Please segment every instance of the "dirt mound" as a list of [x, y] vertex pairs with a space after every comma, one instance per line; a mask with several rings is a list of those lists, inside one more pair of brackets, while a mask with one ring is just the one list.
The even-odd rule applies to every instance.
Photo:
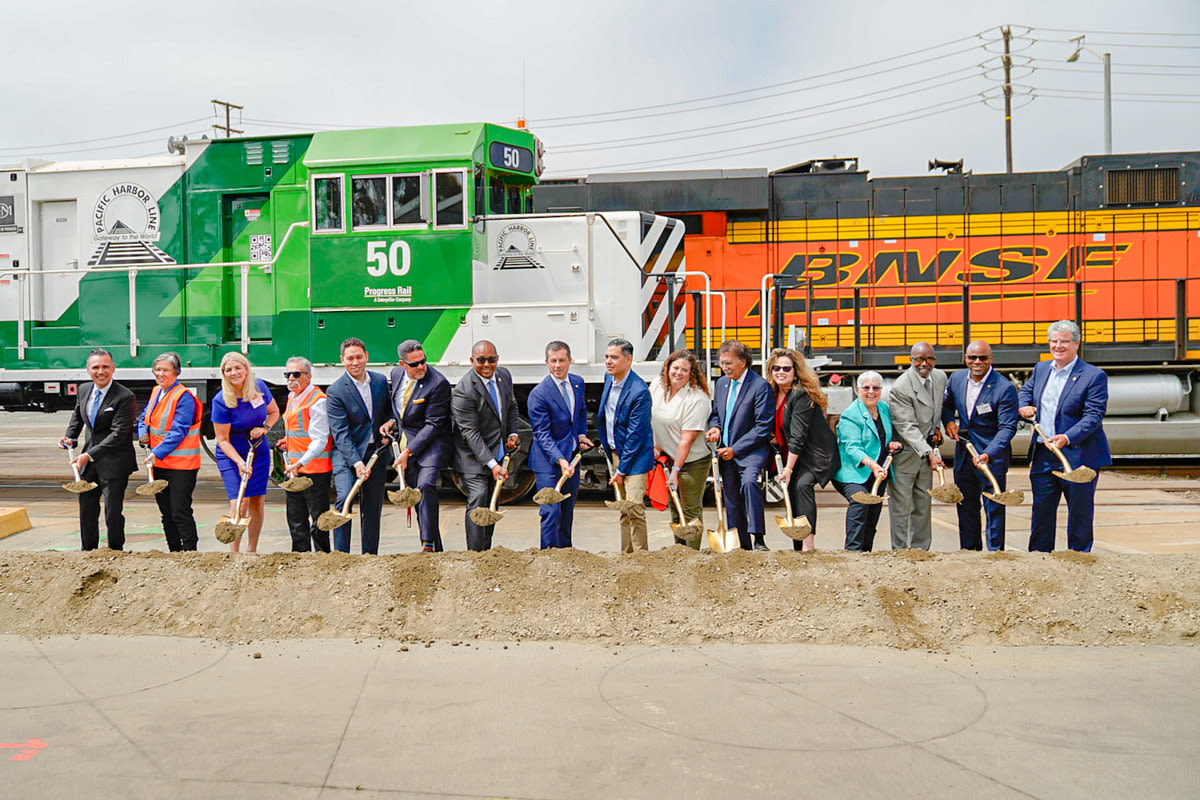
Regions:
[[398, 555], [381, 557], [300, 554], [28, 553], [0, 553], [0, 633], [29, 635], [93, 634], [194, 636], [230, 640], [324, 637], [383, 637], [409, 641], [480, 639], [578, 640], [603, 643], [798, 642], [938, 649], [961, 644], [1193, 644], [1200, 629], [1200, 556], [887, 552], [863, 555], [838, 551], [704, 554], [678, 547], [626, 556], [572, 550]]

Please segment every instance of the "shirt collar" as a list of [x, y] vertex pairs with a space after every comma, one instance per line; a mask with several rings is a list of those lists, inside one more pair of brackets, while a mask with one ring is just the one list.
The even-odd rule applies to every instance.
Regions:
[[365, 374], [363, 382], [356, 379], [347, 371], [346, 374], [353, 383], [361, 388], [361, 387], [368, 386], [370, 382], [369, 378], [369, 374]]
[[1060, 369], [1059, 369], [1054, 361], [1051, 361], [1052, 370], [1052, 374], [1067, 374], [1072, 370], [1079, 358], [1077, 355], [1073, 360]]
[[299, 394], [292, 393], [291, 397], [298, 401], [302, 400], [314, 391], [316, 387], [315, 383], [310, 382], [309, 386]]
[[970, 384], [981, 386], [985, 384], [990, 377], [995, 368], [989, 367], [988, 372], [977, 382], [972, 379], [968, 371], [968, 379]]

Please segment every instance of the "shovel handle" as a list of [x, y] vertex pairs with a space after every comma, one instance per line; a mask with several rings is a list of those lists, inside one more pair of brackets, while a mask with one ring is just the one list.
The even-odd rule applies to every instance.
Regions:
[[[393, 439], [390, 446], [394, 461], [395, 460], [399, 460], [400, 454], [398, 444], [395, 439]], [[398, 477], [401, 490], [407, 489], [403, 469], [397, 469]]]
[[[500, 491], [503, 485], [503, 481], [496, 481], [496, 483], [492, 493], [491, 501], [489, 507], [492, 512], [497, 512], [497, 504]], [[505, 456], [502, 465], [502, 470], [507, 471], [510, 460], [510, 456]]]
[[[615, 501], [623, 501], [625, 498], [622, 489], [623, 489], [622, 484], [614, 483], [613, 485]], [[607, 451], [605, 454], [606, 462], [609, 468], [610, 476], [616, 473], [616, 467]]]
[[[988, 478], [992, 485], [994, 494], [1000, 494], [1001, 490], [996, 479], [987, 464], [981, 464], [977, 466]], [[966, 447], [973, 460], [978, 457], [978, 453], [970, 441], [965, 441]]]
[[[793, 519], [793, 514], [790, 499], [790, 493], [788, 485], [781, 483], [789, 522]], [[777, 474], [781, 474], [784, 468], [781, 455], [777, 453], [775, 456], [775, 461], [777, 468]]]
[[1036, 422], [1033, 422], [1033, 430], [1041, 437], [1042, 441], [1053, 454], [1060, 460], [1064, 472], [1069, 472], [1073, 469], [1059, 447], [1053, 443]]
[[[568, 473], [563, 473], [560, 477], [555, 486], [555, 491], [561, 493], [561, 490], [568, 478]], [[577, 453], [572, 460], [569, 465], [572, 470], [575, 467], [579, 464], [582, 457], [582, 453]]]
[[73, 447], [67, 447], [68, 454], [68, 458], [75, 480], [77, 483], [81, 482], [80, 472], [74, 462], [75, 457], [74, 456]]
[[723, 500], [723, 488], [720, 474], [718, 458], [715, 453], [712, 457], [712, 468], [714, 480], [714, 492], [718, 515], [719, 529], [722, 534], [726, 531], [726, 521], [725, 510]]
[[349, 508], [355, 496], [376, 462], [380, 451], [376, 450], [366, 464], [363, 476], [358, 478], [352, 486], [343, 505], [341, 515], [344, 517], [349, 515]]
[[945, 486], [946, 484], [944, 476], [944, 466], [937, 466], [936, 471], [939, 481], [939, 488]]
[[255, 446], [252, 442], [247, 455], [247, 473], [242, 475], [240, 483], [233, 517], [231, 521], [237, 524], [240, 519], [241, 507], [245, 489], [253, 469], [253, 461]]
[[687, 520], [677, 491], [668, 483], [669, 494], [672, 501], [679, 516], [680, 524], [686, 524]]
[[[878, 496], [878, 490], [885, 476], [876, 476], [870, 494]], [[886, 476], [887, 471], [892, 461], [893, 456], [889, 454], [881, 466]]]

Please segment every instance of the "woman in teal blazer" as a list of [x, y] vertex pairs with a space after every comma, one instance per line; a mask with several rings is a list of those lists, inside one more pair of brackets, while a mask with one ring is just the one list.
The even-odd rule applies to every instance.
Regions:
[[901, 448], [900, 442], [894, 441], [890, 412], [886, 403], [881, 402], [882, 378], [878, 372], [868, 371], [859, 376], [856, 384], [858, 397], [842, 414], [837, 425], [837, 435], [841, 466], [834, 478], [834, 485], [849, 501], [846, 518], [845, 535], [845, 549], [855, 551], [871, 551], [879, 518], [882, 510], [882, 504], [869, 505], [856, 502], [850, 497], [859, 491], [870, 492], [875, 478], [885, 478], [887, 474], [882, 465], [888, 454]]

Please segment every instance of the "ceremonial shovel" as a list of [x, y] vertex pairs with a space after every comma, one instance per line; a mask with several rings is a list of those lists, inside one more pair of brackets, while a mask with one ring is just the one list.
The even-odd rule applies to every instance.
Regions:
[[[807, 517], [794, 518], [793, 514], [788, 486], [784, 484], [780, 484], [783, 490], [784, 497], [787, 514], [787, 518], [776, 515], [775, 519], [782, 533], [794, 540], [800, 541], [812, 533], [812, 526]], [[776, 454], [775, 458], [777, 469], [777, 473], [781, 474], [783, 470], [783, 463], [780, 455]]]
[[242, 502], [246, 486], [253, 470], [253, 461], [256, 442], [251, 442], [246, 461], [246, 471], [241, 478], [235, 509], [235, 517], [222, 516], [215, 528], [215, 535], [218, 541], [227, 544], [231, 543], [242, 536], [246, 529], [249, 519], [242, 520], [240, 516]]
[[[506, 512], [498, 511], [496, 507], [501, 489], [504, 481], [497, 480], [492, 494], [490, 506], [477, 508], [470, 512], [470, 520], [475, 524], [482, 527], [494, 525], [501, 520]], [[503, 471], [507, 471], [510, 460], [510, 456], [505, 456], [502, 466]]]
[[714, 531], [710, 530], [706, 532], [709, 546], [713, 552], [722, 553], [730, 552], [740, 548], [739, 538], [736, 530], [731, 531], [726, 529], [726, 522], [722, 482], [719, 470], [718, 457], [714, 454], [712, 458], [712, 468], [714, 476], [714, 488], [718, 519], [718, 529]]
[[[568, 478], [568, 473], [563, 473], [553, 488], [549, 487], [545, 487], [539, 490], [534, 494], [533, 499], [537, 504], [544, 505], [557, 504], [566, 499], [569, 495], [561, 493], [561, 489]], [[582, 457], [582, 453], [577, 453], [570, 463], [572, 469], [578, 465]]]
[[62, 487], [70, 492], [78, 494], [84, 493], [96, 488], [98, 484], [88, 481], [82, 480], [78, 469], [74, 463], [73, 447], [67, 447], [69, 461], [75, 480], [71, 482], [63, 484]]
[[876, 494], [892, 461], [892, 455], [889, 454], [881, 466], [884, 476], [878, 476], [876, 477], [870, 493], [860, 491], [852, 494], [851, 499], [858, 503], [870, 505], [879, 504], [883, 504], [885, 497]]
[[155, 480], [153, 470], [153, 463], [147, 462], [148, 479], [147, 483], [137, 486], [134, 491], [139, 495], [146, 496], [155, 495], [164, 490], [168, 485], [166, 480]]
[[964, 499], [961, 491], [953, 482], [946, 483], [944, 475], [944, 467], [939, 466], [936, 471], [939, 479], [939, 485], [927, 490], [930, 495], [935, 499], [941, 502], [955, 504], [960, 502]]
[[1053, 471], [1053, 474], [1069, 482], [1078, 483], [1089, 483], [1097, 477], [1097, 473], [1089, 467], [1083, 466], [1072, 469], [1064, 454], [1058, 446], [1049, 441], [1049, 437], [1045, 434], [1035, 422], [1032, 426], [1043, 442], [1060, 461], [1063, 467], [1063, 472]]
[[364, 474], [356, 480], [346, 498], [340, 511], [333, 509], [328, 510], [321, 514], [317, 521], [318, 529], [325, 531], [330, 531], [350, 522], [356, 514], [349, 511], [351, 503], [378, 459], [380, 448], [375, 451], [365, 466]]
[[[614, 483], [613, 486], [615, 499], [610, 501], [606, 499], [605, 504], [608, 508], [622, 512], [630, 511], [640, 505], [638, 502], [626, 500], [622, 484]], [[610, 475], [615, 474], [616, 469], [611, 460], [608, 460]]]
[[[412, 508], [422, 500], [422, 493], [419, 489], [407, 487], [403, 469], [397, 469], [400, 489], [387, 492], [389, 501], [400, 508]], [[392, 441], [392, 451], [395, 458], [399, 459], [399, 449], [397, 443]]]
[[678, 493], [675, 488], [668, 483], [669, 494], [674, 504], [681, 522], [669, 524], [671, 529], [676, 537], [690, 544], [698, 540], [703, 531], [703, 522], [698, 519], [685, 522], [686, 518]]
[[[982, 464], [977, 466], [987, 476], [993, 487], [994, 493], [982, 492], [983, 496], [1003, 505], [1021, 505], [1024, 500], [1024, 494], [1021, 490], [1001, 491], [997, 481], [987, 464]], [[973, 459], [979, 456], [970, 441], [965, 441], [966, 448]]]

